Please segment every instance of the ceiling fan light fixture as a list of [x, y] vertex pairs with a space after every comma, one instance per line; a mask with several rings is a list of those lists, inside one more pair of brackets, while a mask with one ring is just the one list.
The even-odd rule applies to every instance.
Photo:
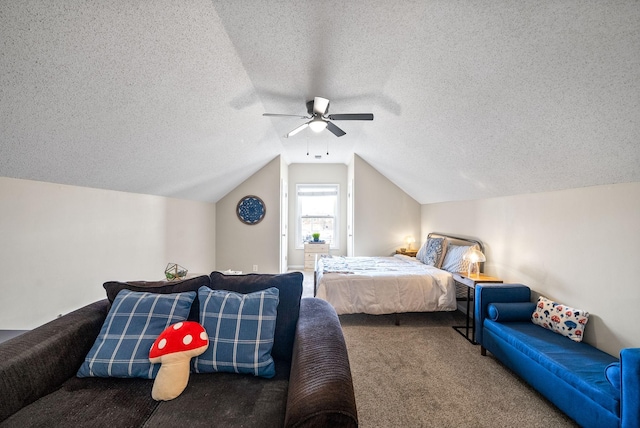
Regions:
[[317, 117], [316, 117], [308, 124], [312, 131], [318, 133], [325, 129], [327, 126], [327, 122], [321, 118]]

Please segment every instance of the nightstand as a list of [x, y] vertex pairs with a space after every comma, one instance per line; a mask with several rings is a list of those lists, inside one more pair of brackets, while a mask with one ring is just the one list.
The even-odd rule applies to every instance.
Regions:
[[400, 254], [412, 257], [416, 257], [417, 251], [418, 250], [403, 250], [405, 251], [400, 250], [396, 250], [395, 254]]
[[[456, 283], [466, 286], [466, 321], [464, 326], [453, 326], [454, 329], [464, 337], [472, 344], [478, 344], [475, 340], [475, 305], [472, 303], [475, 291], [475, 285], [481, 283], [504, 283], [501, 279], [485, 275], [481, 273], [468, 275], [466, 272], [460, 272], [456, 273], [453, 273], [453, 278]], [[468, 335], [471, 331], [471, 336]]]
[[304, 245], [304, 270], [314, 270], [317, 257], [325, 256], [329, 255], [330, 248], [330, 244], [326, 243], [317, 243], [306, 242]]

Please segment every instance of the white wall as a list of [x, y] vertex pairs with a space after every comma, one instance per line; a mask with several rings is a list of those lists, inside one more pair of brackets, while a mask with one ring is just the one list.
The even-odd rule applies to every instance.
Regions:
[[381, 174], [359, 156], [355, 155], [353, 164], [354, 182], [354, 256], [385, 256], [394, 253], [397, 248], [406, 247], [405, 237], [412, 236], [419, 242], [421, 208], [420, 204]]
[[484, 272], [501, 278], [506, 282], [524, 283], [537, 292], [562, 303], [591, 312], [585, 332], [585, 341], [615, 356], [622, 347], [640, 347], [640, 312], [637, 308], [640, 304], [640, 183], [629, 183], [471, 201], [422, 205], [422, 241], [430, 230], [477, 237], [485, 243], [487, 260]]
[[0, 272], [0, 329], [30, 329], [89, 303], [107, 297], [101, 284], [110, 280], [163, 280], [166, 264], [172, 262], [179, 263], [193, 273], [208, 273], [215, 268], [215, 204], [196, 202], [153, 196], [79, 187], [0, 177], [0, 258], [2, 265]]
[[315, 183], [339, 184], [340, 195], [339, 204], [339, 208], [340, 214], [338, 219], [339, 237], [339, 248], [330, 250], [332, 255], [346, 255], [347, 250], [346, 229], [346, 203], [347, 181], [347, 166], [343, 164], [290, 164], [289, 169], [289, 223], [290, 227], [289, 236], [289, 268], [302, 269], [304, 265], [304, 249], [295, 249], [296, 215], [297, 206], [296, 193], [296, 184], [317, 184]]
[[289, 224], [289, 220], [288, 216], [289, 212], [289, 190], [288, 186], [289, 174], [289, 167], [281, 155], [280, 160], [280, 205], [281, 209], [280, 216], [280, 268], [279, 272], [284, 273], [288, 271], [288, 254]]
[[[247, 274], [253, 271], [253, 265], [258, 265], [258, 273], [278, 273], [280, 269], [280, 196], [281, 160], [278, 156], [216, 203], [216, 266], [218, 270], [240, 270]], [[248, 195], [254, 195], [260, 197], [266, 205], [266, 211], [265, 218], [259, 223], [255, 225], [246, 225], [239, 220], [236, 213], [237, 204], [241, 198]]]

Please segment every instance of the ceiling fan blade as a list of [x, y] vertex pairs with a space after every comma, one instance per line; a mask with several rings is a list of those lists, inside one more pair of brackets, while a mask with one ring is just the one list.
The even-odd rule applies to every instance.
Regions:
[[314, 100], [314, 104], [313, 111], [318, 114], [323, 115], [326, 113], [329, 105], [329, 100], [321, 97], [315, 97]]
[[267, 113], [263, 113], [263, 116], [282, 117], [294, 117], [306, 119], [308, 119], [311, 117], [298, 115], [284, 114], [279, 114]]
[[328, 118], [332, 120], [368, 120], [370, 121], [374, 119], [374, 117], [372, 113], [362, 113], [358, 114], [337, 114], [329, 115]]
[[308, 123], [305, 123], [303, 124], [289, 132], [289, 133], [285, 135], [286, 138], [290, 137], [300, 132], [306, 128], [308, 127]]
[[327, 129], [331, 132], [338, 137], [340, 137], [346, 134], [344, 131], [331, 122], [327, 121]]

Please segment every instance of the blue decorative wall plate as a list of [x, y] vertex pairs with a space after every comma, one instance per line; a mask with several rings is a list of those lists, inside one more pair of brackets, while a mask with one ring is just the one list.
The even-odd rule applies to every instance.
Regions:
[[254, 225], [263, 220], [266, 212], [266, 208], [264, 203], [258, 196], [249, 195], [244, 197], [238, 202], [236, 210], [237, 215], [240, 221], [249, 225]]

